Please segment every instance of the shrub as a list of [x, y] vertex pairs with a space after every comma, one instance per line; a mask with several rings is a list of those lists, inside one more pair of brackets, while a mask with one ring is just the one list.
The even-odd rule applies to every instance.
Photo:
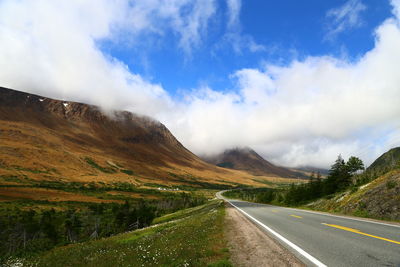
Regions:
[[396, 188], [397, 182], [393, 180], [389, 180], [388, 182], [387, 180], [386, 186], [388, 190], [393, 189], [395, 186]]
[[123, 173], [124, 173], [128, 175], [133, 175], [134, 173], [132, 170], [124, 169], [119, 170]]
[[95, 168], [105, 173], [116, 173], [116, 170], [112, 168], [107, 167], [103, 167], [99, 165], [92, 159], [88, 157], [86, 157], [85, 160], [86, 162], [94, 168]]

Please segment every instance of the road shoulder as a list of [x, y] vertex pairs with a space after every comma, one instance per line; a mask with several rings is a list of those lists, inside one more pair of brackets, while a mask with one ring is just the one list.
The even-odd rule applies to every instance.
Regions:
[[235, 266], [245, 267], [248, 266], [304, 266], [295, 256], [251, 222], [241, 213], [235, 208], [228, 203], [226, 203], [226, 221], [225, 234], [227, 239], [232, 261]]

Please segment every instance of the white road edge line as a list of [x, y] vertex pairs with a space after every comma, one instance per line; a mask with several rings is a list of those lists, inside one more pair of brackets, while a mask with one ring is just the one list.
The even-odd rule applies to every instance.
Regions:
[[250, 215], [246, 212], [235, 205], [228, 200], [225, 201], [227, 201], [233, 206], [249, 218], [258, 224], [271, 233], [289, 246], [295, 250], [307, 259], [319, 267], [326, 267], [328, 266], [324, 264], [312, 256], [296, 245], [284, 237], [267, 226], [261, 222]]

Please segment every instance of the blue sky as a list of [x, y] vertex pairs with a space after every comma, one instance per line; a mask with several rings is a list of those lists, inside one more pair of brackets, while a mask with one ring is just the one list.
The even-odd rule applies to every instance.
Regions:
[[227, 23], [229, 11], [225, 1], [218, 1], [218, 11], [207, 30], [201, 37], [201, 41], [187, 53], [183, 53], [182, 49], [179, 45], [179, 37], [171, 29], [162, 36], [146, 35], [133, 46], [105, 40], [98, 41], [102, 51], [124, 62], [133, 72], [138, 73], [155, 83], [159, 83], [169, 92], [174, 95], [191, 88], [207, 85], [216, 90], [224, 90], [235, 86], [229, 77], [235, 70], [243, 68], [254, 68], [266, 63], [286, 64], [296, 58], [300, 59], [309, 56], [331, 55], [356, 59], [372, 48], [374, 44], [373, 30], [391, 15], [391, 7], [388, 1], [369, 0], [359, 1], [366, 7], [359, 15], [359, 24], [335, 35], [331, 40], [326, 38], [333, 23], [333, 18], [327, 16], [328, 11], [344, 5], [349, 1], [343, 0], [328, 1], [312, 0], [303, 1], [291, 0], [274, 1], [243, 1], [239, 17], [240, 21], [234, 30], [237, 34], [251, 38], [258, 44], [265, 48], [260, 51], [253, 52], [246, 48], [246, 43], [237, 52], [232, 46], [231, 41], [225, 40], [229, 31]]
[[111, 110], [125, 110], [149, 116], [164, 123], [183, 144], [196, 154], [214, 154], [233, 147], [249, 146], [274, 163], [287, 166], [305, 166], [328, 167], [340, 153], [346, 158], [352, 155], [359, 156], [368, 164], [385, 151], [400, 144], [400, 67], [400, 0], [267, 0], [130, 0], [74, 0], [62, 1], [0, 0], [0, 85], [49, 97], [98, 105], [107, 113]]

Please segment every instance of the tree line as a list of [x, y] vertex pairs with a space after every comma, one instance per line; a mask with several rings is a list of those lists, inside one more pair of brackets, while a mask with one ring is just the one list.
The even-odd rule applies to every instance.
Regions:
[[228, 197], [233, 197], [240, 198], [245, 200], [263, 203], [268, 203], [288, 205], [298, 205], [304, 203], [323, 197], [331, 195], [337, 192], [346, 190], [352, 186], [368, 182], [376, 176], [364, 172], [364, 165], [361, 159], [353, 156], [349, 158], [347, 163], [340, 154], [330, 169], [328, 175], [324, 180], [319, 173], [312, 173], [310, 176], [310, 180], [308, 183], [300, 184], [291, 184], [289, 188], [281, 189], [260, 188], [258, 189], [242, 189], [229, 191], [224, 194]]
[[340, 191], [343, 191], [350, 187], [353, 183], [353, 176], [364, 170], [364, 165], [361, 159], [353, 156], [350, 157], [346, 163], [340, 154], [331, 167], [328, 175], [326, 179], [322, 179], [318, 172], [316, 176], [313, 172], [310, 177], [310, 182], [305, 184], [297, 185], [292, 184], [289, 189], [285, 194], [285, 204], [292, 205], [316, 199], [321, 197], [330, 195]]
[[105, 237], [132, 230], [149, 226], [154, 218], [181, 209], [196, 206], [205, 203], [206, 199], [203, 197], [185, 193], [180, 193], [176, 197], [156, 201], [140, 200], [137, 202], [127, 201], [123, 204], [115, 203], [91, 203], [85, 208], [80, 207], [70, 208], [66, 210], [53, 208], [44, 210], [34, 209], [27, 210], [22, 208], [4, 209], [0, 209], [0, 262], [10, 256], [24, 256], [53, 248], [53, 247]]

